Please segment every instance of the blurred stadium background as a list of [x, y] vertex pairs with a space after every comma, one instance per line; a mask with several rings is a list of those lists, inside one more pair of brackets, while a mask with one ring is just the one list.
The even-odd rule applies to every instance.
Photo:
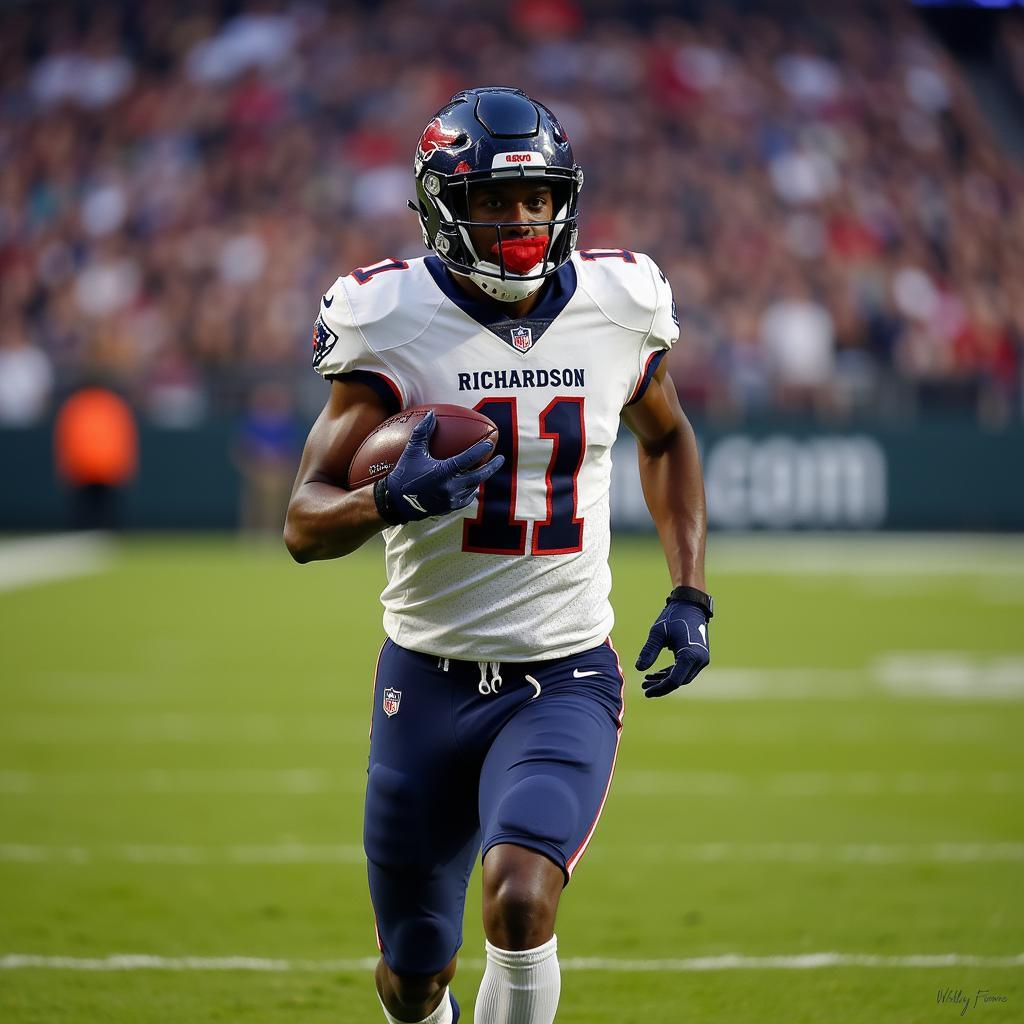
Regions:
[[[381, 564], [376, 545], [338, 564], [293, 567], [277, 537], [302, 438], [326, 397], [309, 364], [309, 335], [320, 295], [339, 274], [386, 257], [422, 253], [410, 197], [412, 148], [429, 115], [460, 87], [514, 83], [549, 104], [564, 121], [584, 170], [581, 246], [627, 246], [652, 254], [675, 287], [683, 332], [668, 365], [703, 446], [711, 523], [708, 578], [718, 601], [712, 669], [671, 701], [641, 702], [634, 676], [620, 767], [598, 839], [567, 895], [559, 931], [567, 966], [560, 1022], [917, 1022], [960, 1016], [959, 990], [988, 1022], [1024, 1020], [1024, 815], [1024, 76], [1022, 5], [572, 0], [347, 2], [0, 2], [0, 966], [2, 1021], [364, 1021], [379, 1017], [364, 961], [374, 953], [358, 833]], [[667, 583], [624, 437], [614, 487], [616, 644], [630, 664]], [[459, 995], [471, 1002], [483, 946], [473, 894]], [[126, 528], [126, 535], [62, 532], [80, 526]], [[238, 544], [236, 528], [270, 543]]]

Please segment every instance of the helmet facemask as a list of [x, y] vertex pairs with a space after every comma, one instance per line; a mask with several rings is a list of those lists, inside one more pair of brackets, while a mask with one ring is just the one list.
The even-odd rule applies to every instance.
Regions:
[[[579, 184], [575, 176], [515, 172], [506, 176], [471, 174], [457, 176], [460, 180], [450, 180], [434, 200], [439, 216], [439, 224], [432, 246], [453, 272], [469, 277], [486, 294], [499, 301], [514, 302], [532, 295], [568, 258], [574, 248], [577, 234], [575, 213]], [[491, 184], [525, 179], [549, 186], [552, 194], [553, 216], [546, 220], [498, 221], [471, 219], [469, 215], [469, 195], [474, 184]], [[487, 229], [495, 240], [489, 252], [477, 252], [470, 229]], [[515, 233], [523, 227], [531, 230], [524, 238]]]

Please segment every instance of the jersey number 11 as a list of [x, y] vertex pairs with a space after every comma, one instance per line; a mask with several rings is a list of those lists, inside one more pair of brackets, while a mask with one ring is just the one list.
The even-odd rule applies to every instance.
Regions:
[[[539, 437], [553, 441], [552, 452], [545, 478], [547, 506], [546, 520], [534, 524], [530, 554], [536, 555], [566, 554], [582, 550], [583, 520], [577, 516], [577, 482], [586, 444], [583, 398], [554, 398], [539, 415]], [[484, 398], [474, 409], [487, 415], [498, 427], [497, 453], [504, 454], [505, 463], [501, 470], [481, 486], [477, 518], [464, 522], [463, 551], [507, 555], [526, 554], [527, 521], [514, 518], [518, 464], [518, 431], [517, 400], [513, 398]]]

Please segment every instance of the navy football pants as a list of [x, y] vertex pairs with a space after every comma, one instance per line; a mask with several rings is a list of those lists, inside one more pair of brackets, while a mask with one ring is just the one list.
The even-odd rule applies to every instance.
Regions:
[[[450, 661], [406, 650], [387, 639], [381, 651], [376, 672], [364, 828], [370, 890], [381, 951], [386, 962], [398, 975], [433, 974], [445, 967], [460, 947], [466, 887], [477, 855], [500, 843], [512, 843], [538, 851], [560, 866], [567, 880], [593, 833], [610, 783], [621, 725], [624, 683], [615, 652], [608, 644], [562, 659], [481, 667], [477, 662]], [[500, 687], [491, 685], [495, 667], [500, 671]]]

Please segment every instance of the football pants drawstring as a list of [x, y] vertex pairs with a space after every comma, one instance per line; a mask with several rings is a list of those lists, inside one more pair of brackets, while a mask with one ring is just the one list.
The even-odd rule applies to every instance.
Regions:
[[[498, 691], [502, 684], [502, 678], [500, 672], [500, 662], [478, 661], [478, 665], [481, 675], [480, 681], [478, 684], [478, 690], [481, 695], [489, 695]], [[487, 677], [488, 669], [491, 671], [491, 677], [489, 682]]]

